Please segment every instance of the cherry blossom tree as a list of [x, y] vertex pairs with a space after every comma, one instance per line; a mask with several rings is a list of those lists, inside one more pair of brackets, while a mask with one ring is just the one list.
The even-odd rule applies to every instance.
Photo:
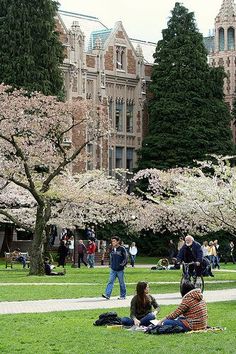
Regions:
[[[1, 198], [8, 195], [9, 199], [5, 206], [2, 203], [0, 213], [17, 224], [24, 220], [17, 220], [17, 215], [11, 215], [12, 208], [8, 208], [11, 204], [11, 199], [15, 198], [10, 191], [14, 185], [20, 190], [19, 199], [23, 198], [23, 205], [30, 214], [35, 209], [35, 218], [30, 227], [33, 227], [34, 235], [31, 253], [32, 258], [30, 270], [30, 274], [43, 274], [42, 254], [43, 250], [43, 242], [45, 235], [45, 228], [51, 216], [53, 206], [58, 198], [56, 186], [61, 179], [64, 172], [71, 168], [71, 164], [77, 160], [85, 158], [85, 148], [88, 143], [95, 142], [102, 138], [106, 139], [110, 133], [106, 115], [98, 114], [94, 108], [85, 101], [78, 100], [64, 103], [51, 96], [45, 96], [36, 92], [32, 93], [22, 90], [14, 90], [2, 84], [0, 88], [0, 160]], [[65, 143], [76, 132], [76, 145], [72, 144], [68, 147]]]
[[[193, 234], [202, 234], [214, 231], [225, 230], [235, 236], [236, 232], [236, 167], [231, 167], [229, 162], [233, 157], [212, 156], [214, 161], [208, 161], [198, 162], [198, 167], [191, 169], [186, 168], [182, 169], [178, 168], [165, 171], [161, 171], [156, 169], [151, 169], [139, 171], [134, 178], [135, 183], [141, 180], [145, 180], [148, 186], [146, 191], [141, 191], [150, 202], [159, 205], [159, 211], [161, 210], [161, 217], [162, 227], [172, 232], [181, 232], [185, 234], [189, 232]], [[152, 223], [154, 230], [161, 231], [160, 218], [159, 216]]]

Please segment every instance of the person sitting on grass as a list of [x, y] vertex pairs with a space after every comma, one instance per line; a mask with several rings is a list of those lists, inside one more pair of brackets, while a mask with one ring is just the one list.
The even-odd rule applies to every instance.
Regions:
[[50, 263], [49, 264], [49, 259], [47, 256], [44, 260], [44, 265], [45, 275], [52, 276], [60, 276], [65, 275], [65, 270], [64, 268], [64, 272], [54, 272], [52, 271], [52, 267]]
[[196, 289], [192, 283], [188, 282], [184, 282], [181, 289], [182, 301], [178, 308], [159, 321], [158, 325], [177, 325], [183, 328], [184, 331], [197, 330], [205, 330], [207, 327], [207, 317], [208, 319], [207, 311], [207, 307], [200, 289]]
[[[142, 281], [137, 283], [136, 290], [137, 294], [133, 297], [131, 301], [130, 312], [130, 317], [125, 317], [121, 318], [122, 325], [127, 326], [134, 326], [132, 325], [141, 326], [146, 326], [150, 325], [150, 321], [155, 319], [157, 311], [159, 313], [160, 308], [156, 301], [154, 297], [149, 294], [149, 286], [147, 282]], [[157, 310], [153, 312], [153, 308]]]

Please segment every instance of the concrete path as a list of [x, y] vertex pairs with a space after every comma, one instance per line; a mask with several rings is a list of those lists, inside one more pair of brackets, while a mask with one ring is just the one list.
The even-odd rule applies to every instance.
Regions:
[[[33, 313], [37, 313], [61, 311], [73, 311], [95, 309], [109, 309], [123, 307], [129, 307], [132, 296], [128, 296], [126, 300], [119, 300], [115, 297], [113, 297], [109, 300], [103, 299], [102, 297], [96, 298], [63, 299], [39, 300], [38, 301], [0, 302], [0, 314]], [[225, 290], [205, 291], [204, 293], [204, 297], [207, 302], [232, 301], [236, 301], [236, 289], [223, 289]], [[171, 293], [169, 294], [156, 294], [152, 295], [157, 299], [157, 301], [160, 305], [179, 304], [181, 300], [180, 293]]]

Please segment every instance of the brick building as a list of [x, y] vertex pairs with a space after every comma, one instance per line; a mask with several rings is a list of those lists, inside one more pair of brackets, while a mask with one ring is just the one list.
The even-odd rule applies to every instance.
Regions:
[[[224, 84], [225, 101], [226, 101], [231, 109], [235, 98], [236, 82], [236, 37], [235, 33], [236, 29], [236, 6], [233, 0], [223, 0], [220, 10], [215, 19], [215, 31], [214, 36], [211, 36], [205, 39], [205, 43], [209, 53], [209, 65], [216, 67], [223, 66], [226, 74], [227, 74]], [[234, 143], [236, 143], [235, 125], [232, 121], [232, 127]]]
[[[151, 70], [156, 43], [147, 42], [129, 38], [121, 22], [115, 23], [114, 28], [109, 29], [95, 17], [71, 13], [64, 11], [59, 11], [57, 19], [57, 26], [64, 46], [66, 55], [63, 66], [66, 96], [68, 100], [79, 98], [92, 100], [99, 109], [104, 109], [107, 113], [107, 117], [115, 132], [109, 142], [105, 144], [91, 144], [87, 146], [87, 160], [83, 166], [73, 166], [77, 170], [82, 168], [86, 170], [97, 168], [107, 168], [111, 174], [115, 168], [121, 168], [131, 170], [135, 167], [137, 156], [136, 152], [141, 146], [143, 136], [147, 122], [147, 115], [144, 108], [147, 86], [150, 80]], [[72, 136], [73, 143], [76, 143], [76, 132]]]

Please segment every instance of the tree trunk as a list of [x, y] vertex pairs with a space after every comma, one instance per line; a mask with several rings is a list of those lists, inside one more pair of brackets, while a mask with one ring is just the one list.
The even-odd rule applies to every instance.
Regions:
[[30, 269], [29, 274], [32, 275], [43, 275], [45, 274], [44, 269], [43, 257], [44, 245], [45, 237], [46, 237], [45, 233], [45, 229], [48, 219], [48, 215], [49, 207], [42, 203], [42, 205], [38, 205], [37, 210], [35, 226], [35, 230], [30, 255]]

